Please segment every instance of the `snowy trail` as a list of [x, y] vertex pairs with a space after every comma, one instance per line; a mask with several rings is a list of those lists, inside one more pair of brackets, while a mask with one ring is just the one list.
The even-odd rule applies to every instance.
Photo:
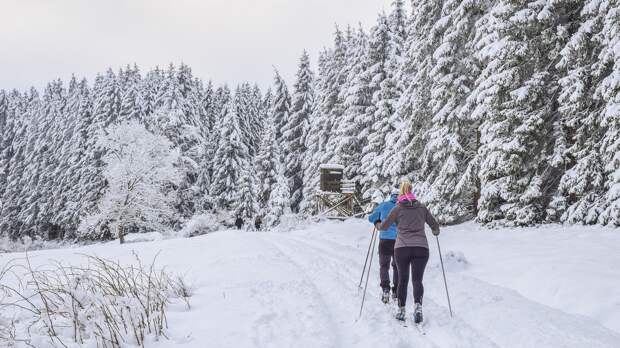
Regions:
[[[361, 298], [361, 293], [355, 290], [359, 281], [356, 277], [360, 272], [363, 266], [359, 259], [360, 255], [360, 249], [326, 240], [305, 239], [289, 236], [283, 236], [280, 240], [297, 243], [294, 249], [306, 251], [302, 255], [306, 255], [307, 264], [318, 268], [318, 274], [323, 274], [325, 269], [343, 269], [337, 277], [342, 289], [348, 289], [348, 298], [353, 299], [353, 303], [349, 304], [356, 310], [349, 310], [347, 315], [356, 317]], [[496, 347], [497, 345], [480, 331], [474, 329], [459, 318], [450, 319], [447, 307], [440, 306], [431, 299], [426, 298], [427, 318], [425, 329], [428, 333], [425, 337], [419, 336], [432, 346], [455, 347]], [[389, 315], [384, 318], [383, 313], [389, 308], [394, 308], [392, 303], [388, 308], [377, 300], [381, 297], [380, 290], [377, 286], [378, 263], [375, 255], [368, 288], [364, 314], [362, 320], [367, 319], [378, 322], [385, 320], [388, 327], [392, 328], [396, 327], [397, 336], [402, 335], [402, 327], [392, 318], [395, 310], [388, 310]], [[319, 261], [326, 259], [334, 260], [331, 268], [318, 267]], [[411, 332], [406, 331], [403, 339], [411, 343]], [[413, 296], [410, 288], [409, 302]], [[337, 273], [333, 271], [327, 274], [335, 275]]]
[[[470, 328], [466, 324], [459, 322], [449, 324], [445, 327], [455, 329], [452, 335], [440, 335], [434, 336], [436, 325], [429, 322], [427, 326], [428, 336], [422, 336], [413, 328], [404, 328], [392, 318], [394, 311], [390, 310], [392, 305], [386, 306], [379, 302], [380, 292], [374, 283], [376, 272], [371, 272], [371, 277], [365, 307], [365, 312], [360, 321], [352, 321], [357, 319], [361, 296], [357, 288], [358, 279], [354, 279], [364, 265], [357, 266], [356, 258], [338, 256], [336, 251], [316, 244], [310, 241], [305, 241], [287, 236], [276, 236], [272, 241], [292, 259], [298, 265], [303, 265], [310, 270], [306, 272], [315, 283], [322, 284], [331, 298], [330, 304], [340, 315], [341, 332], [348, 332], [349, 336], [345, 342], [345, 347], [352, 346], [371, 347], [382, 344], [400, 347], [420, 346], [425, 347], [494, 347], [494, 344], [480, 333]], [[429, 306], [442, 313], [436, 317], [445, 319], [449, 313], [435, 305]], [[376, 258], [372, 270], [376, 271]]]
[[[532, 301], [511, 290], [490, 284], [478, 279], [455, 272], [448, 272], [454, 304], [458, 311], [455, 319], [450, 319], [447, 308], [439, 303], [445, 303], [442, 280], [436, 260], [431, 260], [426, 276], [426, 291], [427, 337], [412, 337], [411, 332], [405, 332], [388, 316], [384, 305], [378, 303], [379, 291], [371, 278], [369, 285], [366, 308], [367, 312], [358, 325], [371, 324], [368, 328], [375, 335], [362, 338], [359, 332], [348, 338], [347, 345], [364, 345], [375, 337], [384, 337], [376, 343], [385, 342], [385, 337], [390, 337], [397, 346], [417, 345], [451, 347], [482, 347], [486, 346], [517, 347], [616, 347], [620, 345], [619, 335], [584, 317], [566, 313]], [[359, 273], [362, 267], [363, 248], [343, 244], [319, 234], [298, 232], [290, 234], [262, 234], [265, 239], [275, 244], [297, 264], [306, 268], [312, 282], [318, 284], [333, 297], [333, 303], [341, 306], [337, 313], [349, 318], [356, 315], [360, 297], [355, 296]], [[378, 269], [375, 257], [372, 274], [376, 276]], [[436, 256], [436, 250], [431, 246], [432, 256]], [[465, 318], [458, 313], [467, 313]], [[342, 331], [351, 331], [345, 326]]]
[[[534, 301], [508, 288], [492, 284], [473, 276], [453, 259], [446, 259], [447, 272], [455, 315], [453, 319], [449, 316], [435, 245], [431, 242], [431, 258], [425, 276], [425, 300], [426, 336], [422, 336], [414, 327], [403, 327], [392, 318], [396, 308], [380, 303], [377, 254], [374, 258], [363, 317], [357, 321], [362, 295], [358, 283], [370, 237], [368, 223], [358, 220], [342, 223], [330, 222], [307, 226], [293, 232], [265, 232], [255, 233], [227, 231], [189, 239], [177, 239], [119, 245], [112, 243], [75, 248], [32, 252], [30, 256], [34, 266], [44, 266], [51, 260], [62, 260], [73, 264], [83, 262], [83, 254], [95, 254], [128, 263], [134, 262], [134, 250], [146, 261], [159, 252], [158, 263], [177, 273], [184, 274], [193, 286], [192, 308], [188, 311], [181, 305], [172, 307], [168, 315], [170, 339], [153, 343], [153, 347], [183, 347], [192, 348], [215, 347], [286, 347], [309, 348], [372, 347], [382, 346], [403, 348], [412, 347], [481, 348], [490, 347], [620, 347], [620, 335], [592, 319], [558, 310]], [[24, 254], [0, 254], [0, 263]], [[447, 243], [443, 251], [448, 254], [457, 243]], [[408, 303], [409, 316], [413, 305]]]

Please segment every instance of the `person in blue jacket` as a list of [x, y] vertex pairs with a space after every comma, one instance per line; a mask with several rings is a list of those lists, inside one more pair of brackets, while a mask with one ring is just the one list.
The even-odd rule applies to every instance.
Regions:
[[[397, 228], [395, 222], [386, 230], [380, 231], [379, 252], [380, 276], [380, 285], [383, 291], [382, 300], [385, 304], [389, 302], [390, 294], [390, 290], [393, 298], [396, 298], [396, 291], [398, 284], [398, 272], [394, 258], [394, 248], [397, 235]], [[383, 202], [376, 207], [372, 214], [369, 215], [368, 220], [374, 224], [378, 221], [385, 221], [392, 210], [396, 205], [398, 197], [398, 190], [394, 190], [391, 194], [389, 199]], [[390, 279], [389, 274], [390, 262], [393, 270], [392, 277], [394, 285], [390, 288]]]

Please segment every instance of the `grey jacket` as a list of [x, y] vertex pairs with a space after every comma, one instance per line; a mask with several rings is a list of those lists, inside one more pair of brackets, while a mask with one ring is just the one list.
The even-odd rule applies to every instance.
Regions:
[[397, 227], [397, 236], [395, 248], [406, 247], [420, 247], [429, 248], [425, 232], [425, 223], [427, 223], [435, 234], [439, 234], [439, 225], [426, 207], [416, 200], [412, 201], [407, 201], [400, 203], [391, 211], [386, 220], [381, 222], [378, 230], [386, 230], [392, 223], [396, 223]]

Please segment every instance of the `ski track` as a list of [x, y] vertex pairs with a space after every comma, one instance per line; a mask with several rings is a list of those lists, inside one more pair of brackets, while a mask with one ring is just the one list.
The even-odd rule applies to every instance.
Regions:
[[[492, 341], [485, 337], [483, 333], [472, 328], [460, 319], [450, 321], [448, 309], [439, 306], [431, 300], [426, 300], [427, 313], [433, 312], [431, 320], [428, 314], [425, 329], [427, 335], [423, 336], [411, 324], [406, 328], [394, 320], [395, 308], [393, 303], [387, 306], [379, 302], [381, 294], [377, 282], [378, 267], [377, 258], [375, 254], [371, 272], [371, 279], [368, 286], [364, 314], [361, 321], [381, 322], [385, 321], [390, 331], [384, 334], [390, 336], [396, 335], [398, 341], [391, 344], [399, 344], [403, 347], [424, 345], [430, 347], [498, 347]], [[311, 239], [303, 239], [291, 236], [278, 235], [276, 239], [280, 241], [284, 240], [298, 244], [291, 247], [295, 250], [304, 250], [304, 253], [297, 253], [297, 255], [306, 255], [306, 265], [314, 265], [320, 275], [325, 273], [325, 269], [332, 269], [328, 274], [337, 275], [336, 280], [354, 301], [349, 305], [356, 310], [344, 308], [345, 314], [348, 309], [348, 315], [357, 317], [362, 295], [356, 290], [359, 283], [359, 277], [355, 279], [364, 265], [359, 260], [359, 250], [347, 246], [337, 245], [337, 250], [333, 250], [323, 244], [318, 244]], [[320, 261], [324, 261], [330, 259], [330, 265], [321, 265]], [[408, 305], [408, 318], [412, 313], [412, 305]], [[344, 257], [343, 249], [350, 249]], [[373, 336], [381, 336], [377, 332], [373, 332]], [[410, 288], [409, 300], [410, 302], [412, 297]], [[313, 251], [311, 255], [307, 255], [309, 250]], [[333, 241], [325, 241], [332, 245]], [[321, 283], [325, 280], [320, 278]]]
[[[421, 336], [413, 327], [403, 328], [392, 317], [394, 310], [388, 310], [378, 301], [380, 294], [377, 284], [378, 264], [375, 254], [366, 299], [365, 312], [358, 325], [366, 325], [375, 336], [383, 336], [383, 340], [377, 340], [376, 344], [388, 344], [400, 347], [416, 346], [461, 347], [620, 347], [620, 335], [584, 317], [563, 312], [530, 300], [512, 290], [493, 285], [478, 279], [455, 272], [447, 272], [455, 315], [452, 320], [449, 315], [441, 271], [435, 261], [429, 262], [425, 278], [425, 326], [426, 336]], [[333, 296], [340, 294], [356, 301], [334, 298], [330, 304], [337, 302], [347, 305], [333, 312], [356, 318], [362, 295], [356, 296], [356, 290], [364, 260], [359, 258], [364, 256], [370, 238], [362, 236], [366, 243], [358, 243], [357, 247], [343, 244], [334, 239], [323, 238], [321, 234], [301, 233], [264, 233], [265, 238], [276, 244], [301, 268], [305, 268], [312, 281], [323, 286], [330, 284], [327, 292]], [[362, 338], [349, 336], [348, 344], [374, 346], [372, 337]], [[436, 256], [436, 250], [431, 246], [431, 258]], [[411, 286], [407, 302], [412, 301]], [[410, 317], [412, 305], [408, 303], [408, 315]], [[382, 321], [387, 321], [386, 325], [377, 323]], [[437, 301], [446, 304], [440, 306]]]

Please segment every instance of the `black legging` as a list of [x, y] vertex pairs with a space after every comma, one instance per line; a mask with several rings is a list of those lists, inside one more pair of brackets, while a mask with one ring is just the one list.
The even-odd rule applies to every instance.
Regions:
[[394, 254], [398, 271], [399, 278], [397, 292], [399, 306], [405, 306], [407, 297], [407, 292], [409, 277], [409, 270], [411, 267], [413, 289], [414, 299], [415, 303], [420, 303], [421, 305], [424, 292], [423, 283], [422, 285], [424, 271], [429, 258], [429, 249], [422, 247], [401, 247], [394, 249]]

